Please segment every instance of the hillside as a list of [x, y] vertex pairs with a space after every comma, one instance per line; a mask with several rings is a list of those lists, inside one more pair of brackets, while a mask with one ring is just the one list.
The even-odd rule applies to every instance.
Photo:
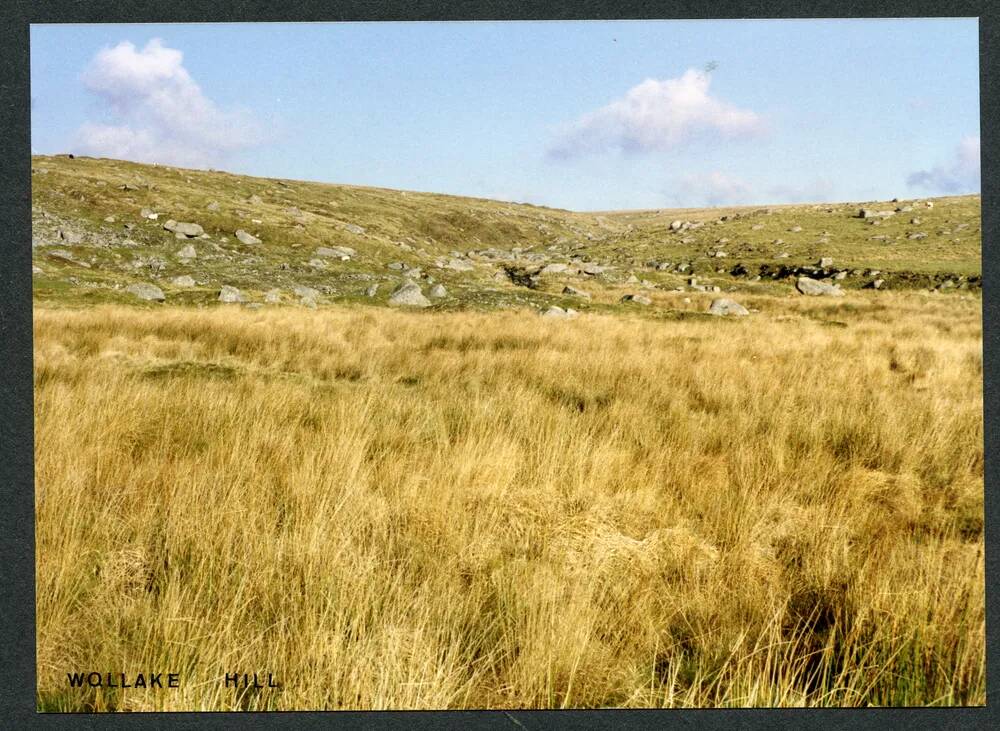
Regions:
[[[315, 305], [349, 301], [385, 303], [393, 290], [407, 279], [417, 283], [425, 295], [438, 283], [446, 290], [433, 300], [436, 309], [564, 306], [584, 310], [619, 309], [623, 294], [644, 294], [682, 306], [683, 293], [720, 291], [794, 296], [796, 276], [831, 279], [843, 288], [920, 289], [978, 289], [981, 270], [980, 198], [973, 196], [898, 201], [739, 208], [580, 213], [542, 207], [444, 195], [252, 177], [101, 159], [37, 156], [32, 158], [33, 280], [36, 301], [75, 304], [107, 302], [144, 304], [128, 287], [137, 284], [155, 284], [169, 304], [216, 304], [223, 286], [240, 290], [231, 297], [252, 306], [282, 302]], [[567, 286], [591, 296], [562, 294]], [[875, 215], [859, 218], [862, 207]]]

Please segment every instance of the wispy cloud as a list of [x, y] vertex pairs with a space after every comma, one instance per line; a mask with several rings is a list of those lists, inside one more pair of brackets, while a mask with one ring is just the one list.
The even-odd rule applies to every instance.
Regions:
[[689, 174], [678, 179], [667, 194], [671, 204], [682, 207], [691, 206], [716, 206], [750, 204], [771, 204], [805, 202], [820, 202], [830, 200], [836, 188], [829, 179], [819, 178], [801, 183], [784, 183], [777, 185], [766, 185], [749, 181], [725, 172], [716, 170], [705, 173]]
[[825, 178], [818, 178], [799, 183], [784, 183], [767, 188], [768, 202], [773, 203], [794, 203], [809, 202], [813, 203], [828, 202], [834, 199], [836, 191], [836, 186], [832, 180]]
[[927, 97], [920, 96], [911, 98], [906, 101], [907, 108], [912, 112], [922, 113], [933, 109], [935, 105], [933, 100]]
[[739, 178], [720, 171], [713, 171], [707, 173], [691, 174], [682, 177], [673, 188], [672, 196], [674, 203], [681, 206], [702, 205], [711, 206], [739, 204], [749, 202], [753, 194], [750, 184]]
[[919, 170], [909, 175], [906, 182], [909, 186], [922, 188], [931, 192], [942, 193], [960, 193], [979, 192], [981, 183], [980, 136], [965, 136], [956, 148], [953, 157], [950, 161], [935, 166], [929, 170]]
[[81, 76], [85, 87], [98, 96], [110, 114], [118, 119], [116, 124], [85, 123], [77, 132], [74, 150], [81, 154], [199, 167], [219, 164], [234, 152], [263, 142], [262, 126], [246, 110], [223, 110], [207, 97], [184, 66], [182, 52], [165, 46], [160, 39], [152, 39], [140, 51], [132, 42], [125, 41], [97, 53]]
[[763, 119], [752, 110], [739, 108], [710, 94], [711, 75], [703, 71], [689, 69], [681, 77], [662, 80], [648, 79], [628, 90], [624, 96], [599, 109], [584, 115], [561, 131], [548, 150], [549, 156], [558, 159], [572, 158], [585, 154], [617, 149], [627, 153], [635, 153], [670, 149], [697, 139], [732, 139], [756, 136], [764, 130]]

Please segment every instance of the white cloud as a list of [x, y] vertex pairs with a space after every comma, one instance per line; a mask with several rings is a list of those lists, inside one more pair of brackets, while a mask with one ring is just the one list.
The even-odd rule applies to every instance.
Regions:
[[958, 193], [979, 192], [981, 183], [980, 136], [965, 136], [955, 150], [954, 156], [949, 162], [937, 165], [929, 170], [916, 171], [908, 176], [907, 184], [912, 187], [920, 187], [932, 192], [943, 193]]
[[240, 110], [223, 110], [207, 97], [183, 65], [183, 54], [178, 50], [164, 46], [160, 39], [152, 39], [140, 51], [129, 41], [101, 49], [80, 76], [86, 88], [97, 95], [117, 120], [115, 124], [85, 124], [78, 130], [74, 151], [82, 154], [205, 168], [217, 164], [234, 152], [263, 142], [262, 128], [248, 112]]
[[734, 139], [754, 136], [763, 131], [763, 121], [757, 113], [734, 106], [709, 94], [710, 74], [689, 68], [680, 78], [662, 80], [648, 79], [630, 89], [624, 96], [599, 109], [584, 115], [563, 130], [549, 149], [549, 155], [556, 158], [569, 158], [588, 153], [617, 149], [626, 152], [641, 152], [670, 149], [698, 138]]

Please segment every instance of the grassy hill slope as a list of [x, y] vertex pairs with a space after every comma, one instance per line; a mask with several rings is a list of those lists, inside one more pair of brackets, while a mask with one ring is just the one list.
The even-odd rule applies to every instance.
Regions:
[[[438, 308], [543, 306], [568, 303], [579, 309], [614, 308], [624, 292], [724, 291], [793, 294], [791, 276], [829, 256], [835, 264], [814, 276], [841, 273], [843, 288], [863, 288], [879, 277], [887, 288], [977, 287], [981, 268], [980, 198], [973, 196], [895, 202], [585, 213], [456, 196], [251, 177], [101, 159], [38, 156], [32, 158], [34, 287], [36, 300], [80, 304], [102, 302], [141, 303], [124, 288], [143, 281], [159, 286], [171, 304], [214, 303], [223, 284], [239, 288], [248, 302], [262, 302], [264, 292], [279, 290], [281, 301], [298, 302], [295, 287], [315, 288], [319, 304], [360, 299], [382, 303], [397, 284], [409, 278], [425, 287], [441, 282], [449, 294], [435, 303]], [[169, 220], [197, 223], [205, 235], [182, 241], [163, 225]], [[355, 252], [348, 261], [316, 255], [320, 247], [348, 247]], [[591, 293], [591, 300], [561, 295], [567, 283]], [[239, 228], [262, 241], [244, 245], [234, 236]], [[537, 274], [547, 264], [566, 264], [569, 271]], [[858, 218], [860, 207], [894, 215]], [[173, 279], [188, 275], [195, 286], [175, 286]], [[177, 257], [188, 244], [196, 250], [193, 258]], [[364, 294], [374, 284], [381, 285], [373, 298]], [[143, 208], [158, 215], [154, 221], [141, 215]], [[578, 271], [589, 264], [597, 273]]]

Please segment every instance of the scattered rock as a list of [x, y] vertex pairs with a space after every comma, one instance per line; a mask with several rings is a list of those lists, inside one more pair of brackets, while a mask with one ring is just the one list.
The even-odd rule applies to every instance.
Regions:
[[217, 201], [213, 201], [208, 203], [206, 207], [207, 211], [212, 211], [214, 212], [220, 210], [220, 205]]
[[90, 264], [76, 259], [71, 252], [60, 249], [54, 249], [46, 252], [47, 256], [65, 261], [72, 264], [86, 268], [90, 268]]
[[353, 234], [360, 235], [365, 233], [365, 228], [358, 225], [349, 223], [344, 225], [344, 230], [345, 230]]
[[877, 219], [886, 218], [896, 215], [896, 210], [887, 210], [877, 211], [870, 209], [860, 209], [858, 216], [859, 218], [872, 219]]
[[236, 237], [242, 244], [251, 245], [260, 244], [262, 240], [252, 235], [246, 231], [241, 229], [239, 229], [234, 232]]
[[244, 297], [239, 289], [228, 285], [223, 285], [220, 290], [218, 297], [218, 301], [226, 303], [241, 303], [245, 301]]
[[419, 285], [411, 281], [407, 281], [398, 286], [392, 293], [388, 299], [389, 304], [396, 305], [419, 307], [426, 307], [432, 304], [423, 294]]
[[114, 223], [117, 221], [116, 220], [115, 216], [108, 216], [103, 219], [105, 223]]
[[821, 257], [818, 264], [819, 268], [827, 269], [832, 267], [835, 261], [830, 257]]
[[58, 235], [60, 239], [71, 245], [80, 244], [83, 240], [83, 236], [81, 233], [64, 229], [58, 229]]
[[138, 283], [127, 286], [126, 291], [143, 300], [160, 302], [165, 301], [165, 296], [161, 289], [155, 285], [147, 283]]
[[441, 284], [436, 284], [430, 289], [429, 293], [429, 297], [438, 299], [447, 297], [448, 293], [447, 289]]
[[566, 295], [574, 296], [589, 299], [592, 297], [589, 293], [569, 285], [568, 285], [563, 288], [562, 293]]
[[347, 247], [336, 246], [334, 247], [320, 247], [316, 249], [315, 254], [322, 257], [335, 258], [345, 261], [349, 260], [357, 253], [353, 248]]
[[675, 220], [670, 223], [670, 229], [673, 231], [678, 231], [682, 229], [684, 222], [680, 220]]
[[877, 290], [882, 288], [885, 283], [885, 279], [877, 279], [872, 282], [872, 288]]
[[297, 285], [292, 288], [294, 293], [301, 298], [306, 299], [315, 299], [320, 296], [320, 292], [317, 290], [311, 287], [301, 285]]
[[32, 268], [32, 274], [34, 275], [43, 274], [44, 272], [40, 267], [33, 265]]
[[197, 254], [195, 249], [192, 244], [188, 244], [176, 253], [175, 256], [180, 259], [191, 259], [196, 258]]
[[264, 299], [265, 303], [272, 304], [281, 303], [281, 290], [274, 288], [264, 293]]
[[709, 314], [720, 316], [726, 316], [730, 315], [737, 316], [745, 316], [750, 314], [748, 310], [743, 306], [731, 299], [725, 298], [718, 298], [711, 301], [708, 311]]
[[143, 207], [140, 211], [140, 217], [151, 220], [157, 220], [159, 213], [155, 212], [148, 208]]
[[552, 306], [540, 314], [545, 317], [563, 319], [569, 319], [574, 317], [579, 313], [571, 308], [564, 309], [558, 306]]
[[797, 290], [804, 295], [815, 296], [842, 296], [846, 293], [837, 286], [824, 282], [812, 279], [808, 277], [799, 277], [796, 284]]
[[470, 271], [475, 269], [475, 266], [471, 263], [458, 258], [451, 258], [448, 262], [444, 264], [444, 268], [445, 268], [457, 271]]
[[646, 306], [652, 305], [652, 300], [647, 296], [640, 294], [626, 294], [621, 299], [622, 303], [629, 302], [634, 302], [634, 303]]
[[376, 296], [378, 292], [379, 286], [378, 284], [374, 284], [370, 286], [365, 290], [365, 296], [371, 298]]
[[170, 281], [173, 285], [181, 287], [193, 287], [196, 283], [194, 279], [189, 275], [183, 275], [175, 277]]
[[186, 237], [195, 237], [200, 236], [204, 233], [204, 229], [198, 224], [186, 222], [178, 222], [169, 220], [164, 223], [163, 228], [176, 234]]

